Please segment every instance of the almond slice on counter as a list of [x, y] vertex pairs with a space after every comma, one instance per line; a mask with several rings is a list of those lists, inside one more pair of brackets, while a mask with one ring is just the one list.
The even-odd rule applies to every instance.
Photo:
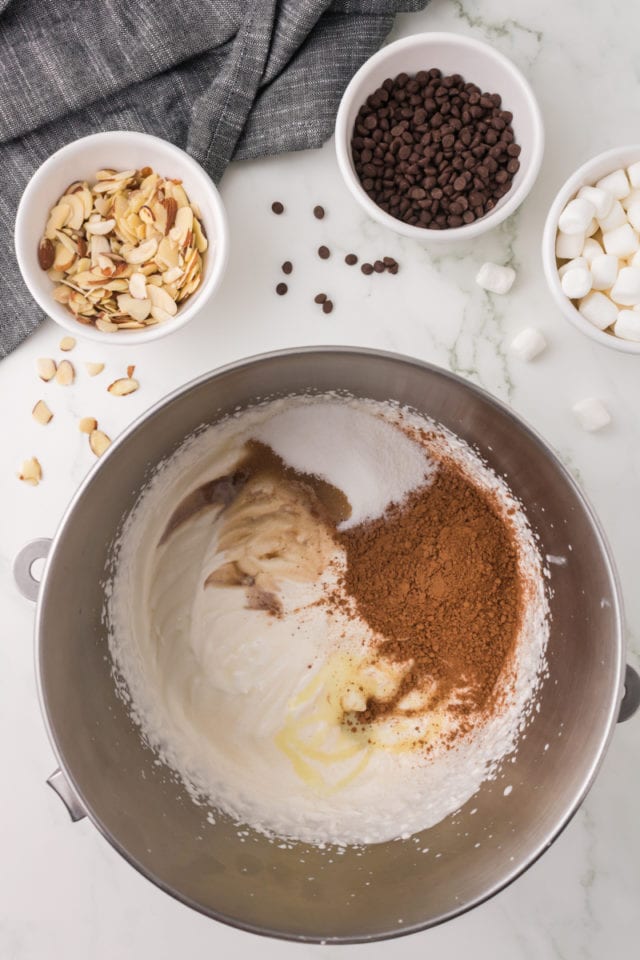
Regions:
[[59, 346], [60, 350], [64, 352], [69, 352], [75, 347], [76, 343], [76, 339], [71, 336], [66, 336], [61, 339]]
[[44, 400], [39, 400], [35, 405], [32, 411], [33, 418], [40, 424], [45, 425], [50, 422], [53, 417], [53, 415]]
[[99, 458], [107, 449], [111, 444], [111, 440], [105, 433], [95, 428], [89, 435], [89, 444], [92, 451]]
[[23, 462], [18, 478], [22, 481], [34, 486], [38, 485], [42, 477], [42, 469], [37, 457], [33, 457]]
[[80, 431], [89, 435], [95, 431], [97, 431], [98, 424], [96, 419], [91, 417], [84, 417], [79, 420], [78, 426]]
[[136, 391], [139, 387], [139, 383], [136, 379], [129, 377], [117, 379], [107, 388], [109, 392], [116, 396], [126, 396]]
[[36, 361], [37, 373], [41, 380], [47, 382], [54, 378], [57, 367], [55, 361], [50, 358], [40, 358]]
[[58, 366], [55, 376], [56, 383], [60, 385], [65, 386], [72, 384], [75, 378], [75, 371], [73, 366], [69, 360], [63, 360]]
[[104, 369], [105, 364], [96, 362], [86, 362], [85, 366], [89, 376], [93, 377], [101, 373]]

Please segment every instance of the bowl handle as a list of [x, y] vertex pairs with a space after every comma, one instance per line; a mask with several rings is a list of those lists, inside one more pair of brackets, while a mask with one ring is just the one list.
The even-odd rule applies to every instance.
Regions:
[[618, 722], [623, 722], [634, 715], [640, 705], [640, 676], [634, 668], [627, 664], [626, 668], [624, 684], [624, 692], [619, 711], [618, 718]]
[[37, 560], [47, 558], [52, 542], [51, 538], [42, 538], [31, 541], [22, 548], [15, 558], [13, 565], [13, 572], [16, 585], [23, 596], [27, 599], [36, 602], [40, 586], [40, 581], [36, 579], [32, 572], [32, 565]]
[[86, 817], [86, 811], [68, 781], [62, 770], [58, 768], [48, 778], [46, 782], [55, 792], [60, 798], [64, 804], [73, 823]]

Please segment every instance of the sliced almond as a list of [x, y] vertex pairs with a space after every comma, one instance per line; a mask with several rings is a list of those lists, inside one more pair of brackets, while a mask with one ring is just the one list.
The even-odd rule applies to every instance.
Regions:
[[80, 431], [87, 434], [91, 434], [92, 432], [97, 430], [98, 423], [96, 419], [91, 417], [85, 417], [80, 419], [78, 425]]
[[109, 180], [113, 178], [117, 171], [113, 169], [109, 168], [104, 168], [97, 171], [96, 176], [96, 181]]
[[76, 259], [76, 255], [68, 250], [64, 244], [58, 241], [56, 241], [54, 245], [55, 252], [52, 266], [56, 270], [64, 272], [70, 268]]
[[55, 254], [55, 249], [51, 240], [45, 237], [41, 239], [38, 248], [38, 263], [42, 270], [49, 270], [53, 265]]
[[153, 307], [160, 308], [165, 311], [171, 316], [176, 315], [178, 307], [170, 295], [161, 287], [150, 285], [148, 288], [148, 296]]
[[146, 280], [145, 275], [139, 272], [134, 272], [129, 279], [129, 292], [132, 297], [141, 300], [146, 299], [147, 295], [146, 290]]
[[164, 235], [168, 234], [175, 222], [178, 209], [178, 205], [176, 199], [172, 197], [166, 197], [162, 204], [166, 213], [166, 222], [164, 226]]
[[59, 346], [60, 350], [64, 352], [69, 352], [75, 347], [76, 343], [76, 339], [71, 336], [66, 336], [61, 339]]
[[118, 324], [118, 330], [133, 330], [142, 329], [145, 327], [145, 323], [136, 321], [130, 320]]
[[93, 222], [89, 221], [85, 225], [85, 232], [92, 235], [105, 235], [112, 231], [116, 225], [116, 221], [113, 219], [103, 220], [102, 219]]
[[33, 418], [40, 424], [45, 425], [54, 417], [47, 405], [43, 400], [39, 400], [35, 405], [32, 411]]
[[157, 251], [158, 247], [158, 243], [156, 239], [151, 239], [145, 241], [123, 256], [128, 263], [137, 264], [141, 264], [153, 258]]
[[65, 195], [65, 202], [71, 209], [71, 215], [67, 218], [66, 226], [74, 230], [79, 230], [82, 226], [85, 216], [83, 203], [80, 197], [76, 194]]
[[92, 451], [99, 458], [107, 449], [110, 446], [111, 442], [110, 438], [102, 431], [94, 428], [89, 435], [89, 444]]
[[121, 313], [136, 321], [141, 322], [147, 318], [150, 312], [152, 304], [150, 299], [137, 300], [129, 294], [123, 293], [117, 297], [118, 308]]
[[159, 307], [152, 307], [150, 312], [151, 316], [155, 321], [160, 322], [165, 322], [170, 319], [171, 315], [166, 311]]
[[40, 379], [46, 382], [50, 381], [56, 374], [56, 364], [54, 360], [50, 358], [39, 358], [36, 362], [37, 372]]
[[168, 234], [171, 239], [182, 244], [186, 238], [188, 232], [192, 230], [193, 220], [193, 212], [189, 206], [184, 206], [179, 208], [176, 215], [175, 224]]
[[58, 366], [55, 377], [56, 382], [60, 385], [66, 386], [72, 384], [75, 378], [75, 371], [73, 366], [69, 360], [63, 360]]
[[135, 372], [135, 365], [128, 365], [127, 368], [127, 377], [130, 378], [132, 377], [134, 372]]
[[107, 388], [109, 392], [116, 396], [126, 396], [136, 391], [139, 387], [139, 383], [136, 379], [129, 377], [121, 378], [115, 381]]
[[92, 362], [86, 362], [85, 366], [89, 375], [89, 376], [93, 377], [99, 374], [103, 371], [104, 367], [104, 363]]
[[106, 333], [115, 332], [119, 329], [117, 325], [107, 320], [100, 318], [98, 318], [95, 323], [97, 329]]
[[55, 301], [66, 306], [69, 301], [71, 290], [67, 285], [61, 284], [53, 290], [52, 296]]
[[71, 209], [66, 202], [60, 202], [51, 209], [45, 230], [45, 237], [49, 239], [53, 240], [57, 230], [61, 229], [66, 223], [71, 213]]
[[24, 461], [22, 465], [21, 470], [18, 476], [20, 480], [35, 486], [38, 485], [42, 477], [42, 469], [37, 457], [33, 457]]

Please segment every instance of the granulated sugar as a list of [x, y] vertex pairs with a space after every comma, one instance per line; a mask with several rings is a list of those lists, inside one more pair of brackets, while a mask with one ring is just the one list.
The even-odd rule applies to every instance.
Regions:
[[433, 475], [435, 467], [425, 450], [392, 425], [367, 411], [341, 402], [325, 402], [291, 406], [267, 420], [255, 431], [254, 437], [268, 445], [290, 466], [300, 472], [319, 476], [343, 492], [351, 504], [352, 512], [350, 518], [339, 525], [339, 529], [347, 529], [365, 521], [381, 517], [391, 504], [401, 502], [408, 493], [425, 483]]

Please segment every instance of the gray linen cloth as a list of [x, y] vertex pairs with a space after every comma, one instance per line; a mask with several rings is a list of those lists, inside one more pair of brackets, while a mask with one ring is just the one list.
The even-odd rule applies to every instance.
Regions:
[[4, 227], [0, 240], [0, 278], [3, 308], [0, 317], [0, 358], [16, 347], [38, 324], [43, 316], [22, 282], [13, 250], [13, 226], [19, 198], [30, 176], [53, 151], [79, 137], [102, 130], [127, 129], [148, 131], [185, 148], [218, 181], [232, 157], [242, 159], [319, 146], [330, 136], [340, 96], [354, 72], [381, 44], [390, 29], [396, 12], [420, 10], [429, 0], [189, 0], [0, 0], [0, 220]]

